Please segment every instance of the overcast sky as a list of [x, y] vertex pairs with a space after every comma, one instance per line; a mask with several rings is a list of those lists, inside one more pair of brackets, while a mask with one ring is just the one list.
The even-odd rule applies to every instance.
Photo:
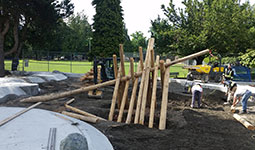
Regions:
[[[123, 8], [124, 17], [124, 21], [128, 30], [129, 35], [137, 31], [141, 31], [143, 32], [145, 36], [149, 37], [150, 35], [148, 32], [151, 25], [150, 21], [156, 19], [159, 14], [162, 17], [164, 17], [161, 7], [162, 4], [168, 5], [169, 1], [170, 0], [121, 0], [121, 4]], [[94, 22], [92, 21], [94, 13], [95, 15], [95, 10], [91, 4], [92, 0], [72, 0], [72, 4], [73, 2], [75, 6], [75, 13], [80, 12], [83, 10], [86, 16], [87, 14], [89, 22], [90, 23]], [[183, 7], [182, 3], [180, 2], [183, 0], [173, 0], [174, 4], [178, 7]], [[250, 3], [253, 4], [255, 3], [255, 0], [250, 0]], [[241, 0], [241, 2], [245, 2], [247, 0]]]

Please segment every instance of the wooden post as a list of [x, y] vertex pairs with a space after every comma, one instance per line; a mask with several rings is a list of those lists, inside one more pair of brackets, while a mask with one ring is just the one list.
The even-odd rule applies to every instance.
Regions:
[[102, 87], [112, 85], [114, 85], [117, 80], [115, 79], [116, 80], [111, 80], [106, 82], [94, 85], [88, 86], [89, 87], [84, 87], [77, 89], [69, 91], [67, 91], [60, 93], [55, 93], [39, 96], [34, 96], [20, 100], [20, 102], [38, 102], [42, 101], [43, 102], [57, 99], [66, 97], [74, 95], [88, 91], [96, 89]]
[[161, 80], [161, 84], [162, 90], [164, 85], [164, 81], [165, 69], [164, 60], [160, 60], [159, 64], [160, 62], [160, 70]]
[[70, 104], [74, 101], [75, 101], [75, 98], [73, 98], [69, 100], [65, 103], [65, 105], [69, 105]]
[[135, 80], [134, 73], [134, 59], [132, 58], [130, 58], [130, 66], [131, 76], [132, 82], [133, 84]]
[[142, 72], [144, 68], [143, 61], [143, 51], [142, 47], [139, 47], [139, 51], [140, 63], [141, 70]]
[[106, 121], [106, 119], [102, 118], [92, 114], [79, 109], [71, 106], [67, 104], [65, 104], [65, 106], [66, 108], [71, 110], [72, 111], [83, 115], [86, 116], [97, 118], [97, 119], [102, 121]]
[[254, 125], [251, 124], [239, 115], [237, 114], [233, 114], [233, 117], [242, 124], [248, 129], [251, 130], [255, 130], [255, 129]]
[[152, 83], [154, 75], [154, 62], [155, 64], [154, 55], [154, 51], [152, 48], [150, 52], [151, 54], [151, 69], [152, 75], [153, 76], [149, 75], [149, 81], [148, 90], [147, 94], [148, 92], [147, 97], [147, 106], [150, 106], [151, 102], [152, 92], [153, 81]]
[[[127, 98], [128, 95], [129, 81], [128, 79], [125, 84], [124, 92], [121, 103], [121, 106], [119, 110], [119, 114], [118, 117], [117, 122], [121, 122], [122, 120], [123, 113], [125, 108], [126, 103], [128, 96]], [[130, 72], [129, 73], [130, 75]]]
[[147, 94], [149, 85], [149, 81], [150, 69], [151, 68], [147, 67], [145, 69], [145, 77], [144, 81], [143, 94], [142, 99], [141, 110], [139, 120], [140, 118], [139, 122], [140, 124], [144, 124], [144, 119], [146, 106], [147, 98]]
[[144, 83], [143, 91], [142, 102], [140, 115], [139, 122], [140, 124], [144, 124], [144, 119], [146, 106], [147, 98], [147, 94], [149, 86], [150, 71], [151, 65], [151, 49], [153, 49], [154, 43], [154, 38], [151, 38], [149, 41], [148, 47], [147, 50], [147, 54], [145, 62], [145, 67], [144, 71], [145, 77], [143, 81]]
[[211, 50], [207, 49], [202, 51], [201, 51], [187, 56], [173, 61], [169, 61], [171, 62], [165, 64], [165, 67], [169, 67], [170, 66], [184, 61], [190, 59], [200, 56], [206, 54]]
[[113, 64], [114, 70], [115, 80], [117, 78], [118, 70], [117, 57], [116, 55], [113, 55]]
[[154, 53], [154, 49], [151, 49], [151, 68], [154, 68], [154, 61], [155, 63], [154, 56], [155, 58]]
[[[120, 62], [121, 73], [121, 77], [124, 77], [125, 75], [125, 63], [124, 65], [125, 60], [124, 55], [123, 44], [119, 44], [119, 48]], [[118, 101], [117, 105], [120, 110], [121, 104], [121, 102], [123, 95], [125, 83], [123, 81], [122, 83], [121, 81], [120, 86], [117, 98], [118, 100]]]
[[156, 99], [157, 85], [157, 77], [158, 73], [159, 59], [161, 57], [157, 56], [156, 59], [156, 64], [154, 68], [155, 68], [153, 76], [153, 84], [152, 93], [152, 97], [150, 111], [149, 126], [149, 128], [153, 128], [154, 116], [156, 103]]
[[[166, 120], [167, 112], [168, 96], [169, 80], [169, 75], [170, 67], [167, 67], [165, 71], [164, 80], [164, 86], [162, 92], [162, 99], [161, 108], [160, 117], [159, 128], [160, 130], [164, 130], [166, 126]], [[170, 63], [170, 60], [168, 59], [167, 58], [166, 63]]]
[[96, 123], [98, 120], [98, 118], [91, 117], [87, 116], [80, 115], [75, 113], [72, 113], [64, 111], [63, 110], [62, 114], [75, 118], [88, 122], [92, 123]]
[[[146, 74], [145, 71], [146, 73], [146, 69], [144, 68], [143, 72], [142, 70], [142, 75], [141, 80], [139, 92], [137, 101], [137, 105], [136, 110], [134, 122], [135, 124], [138, 123], [140, 115], [141, 108], [142, 98], [143, 98], [144, 86]], [[145, 63], [145, 67], [148, 62], [150, 58], [149, 55], [150, 55], [150, 51], [151, 47], [153, 47], [154, 42], [154, 38], [150, 38], [152, 39], [149, 39], [149, 42], [146, 54]]]
[[[134, 104], [136, 98], [138, 83], [139, 77], [137, 77], [137, 79], [136, 77], [133, 85], [132, 92], [132, 93], [130, 101], [128, 113], [126, 121], [126, 123], [130, 124], [129, 123], [131, 122], [133, 110]], [[137, 68], [137, 72], [141, 71], [140, 70], [140, 64], [138, 64]]]
[[145, 77], [145, 73], [142, 73], [142, 75], [140, 85], [138, 96], [136, 109], [134, 123], [137, 124], [139, 119], [140, 114], [141, 104], [143, 92], [144, 82], [143, 82]]
[[120, 66], [118, 73], [117, 80], [116, 81], [113, 95], [112, 100], [110, 111], [109, 115], [108, 120], [112, 121], [113, 119], [114, 112], [117, 98], [119, 88], [121, 75], [121, 68]]
[[125, 71], [124, 58], [125, 60], [124, 55], [123, 44], [119, 44], [119, 48], [120, 60], [121, 72], [121, 76], [125, 76]]

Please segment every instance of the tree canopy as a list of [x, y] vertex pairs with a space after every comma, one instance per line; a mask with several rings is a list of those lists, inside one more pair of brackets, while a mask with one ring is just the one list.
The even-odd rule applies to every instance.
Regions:
[[[70, 0], [64, 0], [60, 2], [56, 0], [21, 0], [23, 1], [17, 0], [1, 0], [0, 7], [0, 77], [4, 76], [4, 56], [6, 56], [15, 53], [14, 57], [18, 57], [21, 50], [21, 48], [24, 43], [28, 31], [32, 31], [36, 32], [38, 36], [47, 32], [50, 32], [51, 27], [58, 22], [58, 19], [68, 17], [73, 11], [73, 6], [70, 2]], [[6, 36], [9, 36], [10, 41], [5, 41]], [[9, 42], [11, 44], [5, 44], [5, 42]], [[5, 49], [11, 46], [12, 45], [10, 49]]]
[[[175, 53], [182, 56], [188, 55], [202, 50], [208, 48], [222, 54], [239, 52], [254, 47], [254, 25], [255, 21], [254, 10], [248, 2], [240, 4], [238, 0], [184, 0], [183, 3], [185, 7], [184, 9], [176, 9], [172, 0], [169, 1], [169, 6], [162, 5], [162, 9], [167, 18], [165, 19], [158, 18], [152, 21], [151, 33], [156, 39], [156, 49], [163, 53]], [[197, 58], [198, 62], [201, 63], [203, 58]]]
[[120, 0], [93, 0], [92, 3], [96, 10], [96, 15], [95, 13], [94, 18], [93, 29], [94, 29], [92, 38], [92, 45], [91, 56], [94, 57], [110, 57], [114, 54], [118, 54], [119, 44], [124, 42], [124, 26], [123, 19], [122, 8], [120, 4]]

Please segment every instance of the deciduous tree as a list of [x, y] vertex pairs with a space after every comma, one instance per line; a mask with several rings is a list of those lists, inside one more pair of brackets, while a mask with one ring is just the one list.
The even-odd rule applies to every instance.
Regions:
[[[6, 56], [15, 53], [15, 57], [18, 57], [22, 46], [27, 34], [28, 29], [37, 29], [34, 31], [40, 31], [39, 29], [46, 31], [50, 28], [51, 25], [57, 22], [59, 18], [64, 18], [62, 17], [69, 16], [73, 11], [73, 6], [70, 2], [70, 0], [64, 0], [60, 3], [56, 0], [1, 0], [0, 7], [0, 77], [4, 77], [4, 56]], [[7, 34], [10, 29], [12, 31], [13, 45], [11, 49], [9, 50], [4, 49], [5, 38]]]

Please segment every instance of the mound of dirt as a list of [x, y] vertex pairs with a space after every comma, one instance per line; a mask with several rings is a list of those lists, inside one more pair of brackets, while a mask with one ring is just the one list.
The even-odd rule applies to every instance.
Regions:
[[[190, 95], [180, 95], [172, 93], [169, 93], [167, 120], [167, 129], [162, 131], [158, 130], [158, 126], [160, 113], [161, 94], [158, 90], [157, 109], [155, 113], [155, 117], [154, 128], [148, 128], [148, 109], [145, 121], [145, 125], [133, 124], [118, 123], [110, 121], [100, 122], [92, 125], [103, 132], [109, 139], [116, 150], [140, 150], [144, 149], [149, 150], [190, 149], [241, 149], [252, 150], [255, 146], [254, 132], [246, 129], [239, 123], [234, 120], [229, 110], [229, 108], [222, 105], [224, 100], [220, 99], [221, 97], [220, 93], [211, 93], [211, 95], [204, 95], [203, 109], [192, 109], [189, 107], [191, 99]], [[87, 93], [83, 93], [73, 96], [43, 103], [39, 108], [60, 112], [66, 109], [64, 103], [74, 97], [76, 100], [72, 103], [70, 105], [107, 119], [112, 98], [113, 86], [99, 89], [103, 91], [103, 99], [94, 99], [88, 98]], [[41, 94], [46, 94], [54, 92], [60, 92], [75, 89], [85, 85], [76, 78], [70, 78], [66, 80], [58, 82], [49, 82], [40, 84]], [[27, 107], [31, 105], [31, 103], [20, 103], [18, 98], [7, 102], [2, 106], [18, 106]], [[114, 119], [116, 120], [118, 112], [116, 110]], [[124, 113], [124, 121], [127, 113]]]

